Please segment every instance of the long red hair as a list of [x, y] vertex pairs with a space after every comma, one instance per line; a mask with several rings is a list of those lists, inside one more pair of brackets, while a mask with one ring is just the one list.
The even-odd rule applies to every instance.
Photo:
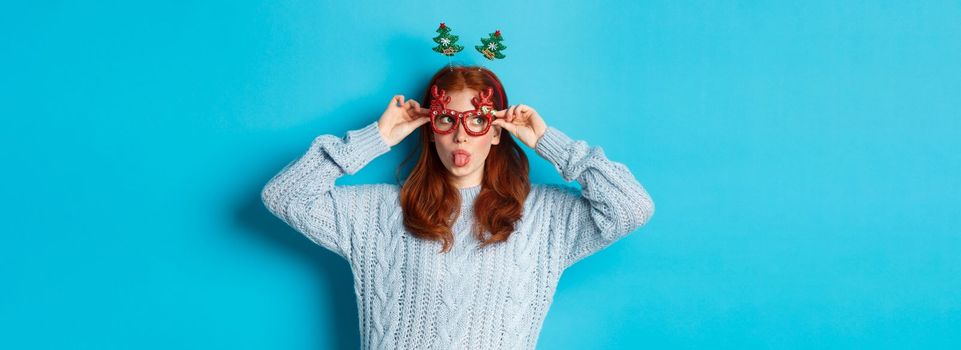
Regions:
[[[403, 211], [403, 224], [416, 237], [443, 242], [441, 253], [451, 250], [454, 236], [450, 226], [460, 214], [461, 200], [458, 189], [449, 181], [451, 175], [441, 161], [428, 135], [433, 132], [428, 122], [419, 129], [419, 143], [403, 162], [401, 166], [419, 152], [419, 157], [400, 190], [400, 201]], [[483, 177], [480, 190], [474, 202], [474, 225], [472, 233], [481, 243], [481, 247], [506, 240], [514, 230], [514, 225], [522, 216], [524, 202], [530, 191], [529, 172], [529, 163], [526, 155], [507, 130], [502, 130], [499, 144], [493, 145], [485, 161]], [[467, 88], [483, 92], [488, 86], [494, 90], [492, 100], [497, 110], [507, 109], [508, 104], [502, 83], [493, 73], [485, 68], [476, 66], [458, 66], [451, 68], [445, 66], [434, 75], [425, 89], [423, 104], [428, 105], [431, 97], [430, 87], [435, 84], [449, 93]]]

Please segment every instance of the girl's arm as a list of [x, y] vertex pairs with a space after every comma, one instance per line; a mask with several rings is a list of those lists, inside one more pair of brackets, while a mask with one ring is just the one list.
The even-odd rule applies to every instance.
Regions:
[[376, 157], [391, 150], [378, 129], [378, 122], [373, 122], [362, 128], [349, 131], [344, 138], [328, 134], [319, 136], [314, 139], [306, 153], [288, 164], [266, 184], [261, 193], [262, 200], [269, 211], [316, 243], [350, 260], [350, 233], [357, 218], [374, 214], [379, 201], [375, 190], [379, 185], [334, 186], [335, 180], [345, 174], [354, 174]]
[[562, 259], [565, 267], [572, 265], [581, 259], [605, 248], [616, 241], [646, 224], [655, 211], [654, 203], [649, 195], [624, 164], [612, 161], [605, 156], [601, 147], [596, 146], [592, 147], [583, 141], [575, 141], [559, 130], [549, 126], [535, 145], [535, 151], [553, 164], [563, 178], [568, 182], [576, 180], [581, 186], [580, 194], [571, 186], [562, 186], [569, 190], [563, 192], [560, 202], [566, 216], [566, 230], [557, 237], [561, 244], [564, 255]]

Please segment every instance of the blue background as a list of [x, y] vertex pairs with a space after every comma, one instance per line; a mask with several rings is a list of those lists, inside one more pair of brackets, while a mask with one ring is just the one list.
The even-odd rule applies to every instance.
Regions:
[[[269, 178], [303, 152], [316, 135], [357, 129], [377, 119], [393, 93], [419, 97], [430, 74], [448, 61], [430, 50], [439, 21], [450, 25], [466, 47], [454, 62], [484, 64], [502, 77], [512, 103], [530, 104], [551, 124], [575, 138], [603, 147], [609, 158], [627, 164], [656, 201], [657, 212], [648, 225], [608, 249], [580, 262], [565, 273], [539, 339], [540, 349], [639, 348], [956, 348], [961, 346], [961, 117], [961, 3], [954, 1], [677, 2], [453, 2], [421, 3], [223, 2], [89, 3], [31, 1], [4, 5], [0, 13], [0, 130], [3, 192], [0, 255], [0, 348], [166, 349], [171, 348], [302, 349], [358, 347], [357, 314], [348, 265], [267, 213], [258, 193]], [[405, 142], [338, 184], [389, 182], [413, 142]], [[489, 63], [471, 48], [495, 28], [503, 31], [506, 59]], [[549, 164], [529, 150], [534, 182], [564, 182]]]

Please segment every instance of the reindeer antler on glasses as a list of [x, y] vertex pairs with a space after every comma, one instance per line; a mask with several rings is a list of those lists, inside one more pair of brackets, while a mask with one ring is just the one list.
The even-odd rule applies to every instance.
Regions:
[[431, 86], [431, 92], [432, 98], [430, 104], [430, 109], [435, 110], [446, 110], [446, 104], [450, 102], [451, 97], [446, 95], [446, 91], [438, 88], [436, 84]]
[[487, 87], [485, 91], [481, 91], [477, 97], [472, 98], [471, 102], [476, 109], [482, 109], [482, 107], [489, 107], [489, 110], [493, 111], [494, 104], [492, 100], [490, 99], [493, 93], [493, 89], [491, 87]]

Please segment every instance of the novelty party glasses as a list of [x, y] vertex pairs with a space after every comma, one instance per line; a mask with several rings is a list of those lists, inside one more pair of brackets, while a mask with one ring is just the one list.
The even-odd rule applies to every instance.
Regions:
[[446, 96], [446, 91], [437, 87], [437, 85], [432, 85], [431, 90], [432, 98], [430, 104], [430, 114], [431, 126], [434, 132], [438, 134], [448, 134], [454, 132], [461, 122], [465, 125], [465, 131], [472, 136], [480, 136], [486, 134], [489, 130], [492, 124], [493, 120], [498, 118], [494, 115], [494, 105], [490, 98], [493, 93], [493, 89], [489, 87], [484, 91], [479, 92], [478, 96], [474, 97], [471, 101], [475, 108], [474, 110], [464, 112], [447, 109], [446, 104], [450, 102], [450, 96]]

